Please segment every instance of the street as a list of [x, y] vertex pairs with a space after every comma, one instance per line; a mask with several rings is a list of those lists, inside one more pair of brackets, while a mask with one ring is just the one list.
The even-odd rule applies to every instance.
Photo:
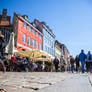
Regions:
[[90, 74], [84, 73], [86, 74], [78, 73], [70, 73], [64, 72], [66, 73], [56, 72], [58, 73], [54, 72], [8, 72], [4, 73], [0, 72], [0, 88], [2, 88], [6, 90], [8, 92], [26, 92], [24, 91], [29, 92], [68, 92], [66, 91], [71, 92], [92, 92], [92, 86], [91, 88], [92, 78], [92, 74]]
[[92, 92], [92, 88], [89, 81], [88, 76], [87, 74], [80, 74], [82, 75], [76, 74], [78, 75], [75, 75], [69, 78], [62, 82], [56, 84], [50, 87], [44, 89], [38, 92]]

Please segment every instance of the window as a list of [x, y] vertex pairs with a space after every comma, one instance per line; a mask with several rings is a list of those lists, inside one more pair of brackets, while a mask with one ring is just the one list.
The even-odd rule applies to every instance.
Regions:
[[45, 46], [45, 50], [47, 53], [47, 46]]
[[31, 27], [29, 25], [29, 32], [31, 32]]
[[33, 33], [35, 36], [35, 30], [33, 28]]
[[27, 25], [24, 21], [24, 27], [27, 28]]
[[36, 40], [36, 48], [38, 48], [38, 42]]
[[26, 42], [26, 35], [24, 33], [23, 36], [22, 40], [25, 44]]
[[40, 35], [40, 39], [42, 39], [41, 33]]
[[52, 41], [52, 46], [51, 44], [52, 48], [54, 48], [54, 45]]
[[40, 42], [40, 50], [42, 50], [42, 46]]
[[30, 37], [28, 37], [28, 45], [32, 44], [31, 43]]
[[39, 34], [39, 33], [37, 32], [36, 34], [38, 38]]
[[50, 48], [48, 46], [48, 53], [50, 53]]
[[35, 47], [35, 40], [33, 38], [32, 42], [32, 46]]

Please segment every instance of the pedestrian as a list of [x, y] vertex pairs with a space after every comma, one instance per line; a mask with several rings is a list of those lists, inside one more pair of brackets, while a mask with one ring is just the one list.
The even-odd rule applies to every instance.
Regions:
[[38, 71], [38, 65], [34, 62], [32, 63], [33, 69], [33, 71]]
[[1, 58], [0, 60], [0, 64], [1, 64], [3, 68], [3, 72], [6, 72], [6, 68], [3, 61], [2, 60]]
[[55, 71], [58, 72], [58, 69], [59, 61], [56, 56], [53, 62], [55, 67]]
[[81, 50], [81, 54], [80, 52], [79, 57], [81, 63], [82, 71], [83, 74], [85, 70], [84, 68], [85, 66], [86, 54], [84, 52], [84, 50]]
[[66, 64], [64, 59], [63, 56], [62, 56], [60, 60], [60, 64], [61, 72], [64, 72], [65, 70], [65, 68]]
[[13, 71], [16, 71], [17, 69], [17, 63], [18, 65], [17, 60], [15, 56], [15, 55], [16, 54], [12, 55], [11, 60], [13, 63]]
[[90, 70], [92, 59], [92, 55], [90, 51], [88, 51], [86, 62], [86, 71], [88, 72]]
[[25, 57], [22, 63], [24, 72], [25, 71], [28, 72], [29, 70], [28, 66], [28, 62], [27, 61]]
[[74, 65], [75, 61], [73, 57], [74, 56], [70, 56], [70, 60], [71, 68], [72, 74], [74, 71]]
[[75, 59], [76, 65], [76, 72], [80, 71], [79, 70], [80, 64], [80, 60], [78, 54]]
[[44, 71], [45, 69], [45, 65], [44, 61], [41, 65], [41, 70]]

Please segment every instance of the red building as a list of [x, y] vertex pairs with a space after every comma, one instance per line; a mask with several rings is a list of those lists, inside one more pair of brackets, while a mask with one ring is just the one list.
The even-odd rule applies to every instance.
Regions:
[[28, 51], [34, 49], [38, 49], [43, 50], [43, 34], [31, 24], [28, 20], [28, 16], [24, 15], [25, 16], [21, 16], [18, 14], [14, 13], [13, 22], [13, 30], [15, 34], [14, 41], [15, 39], [15, 47], [16, 47], [18, 51]]

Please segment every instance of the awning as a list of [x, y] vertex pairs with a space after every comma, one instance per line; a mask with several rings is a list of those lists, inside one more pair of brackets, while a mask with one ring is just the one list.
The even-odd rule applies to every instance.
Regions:
[[33, 51], [28, 51], [16, 52], [16, 56], [27, 57], [31, 58], [30, 59], [43, 58], [50, 58], [52, 57], [47, 54], [39, 50], [31, 50]]

